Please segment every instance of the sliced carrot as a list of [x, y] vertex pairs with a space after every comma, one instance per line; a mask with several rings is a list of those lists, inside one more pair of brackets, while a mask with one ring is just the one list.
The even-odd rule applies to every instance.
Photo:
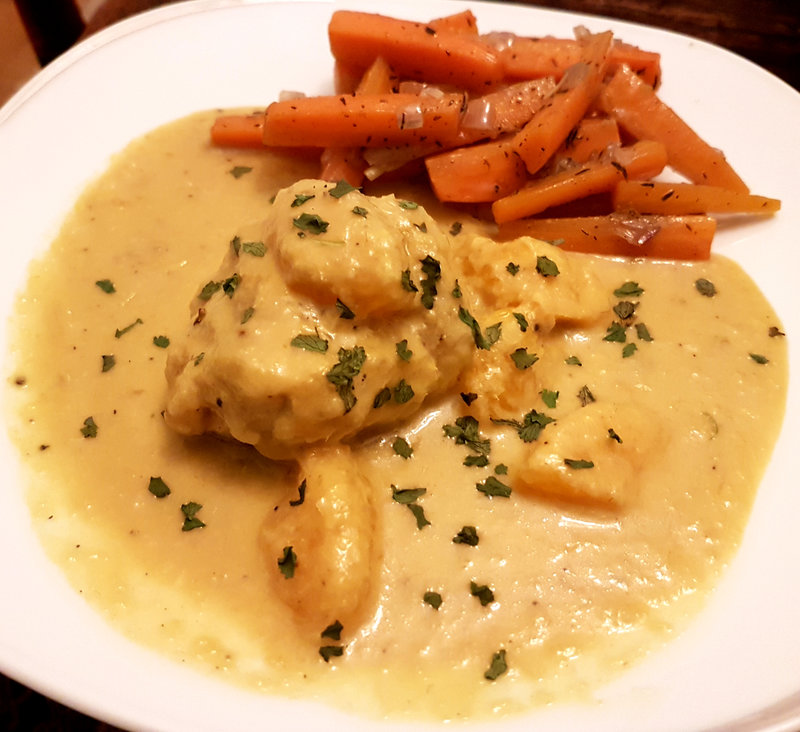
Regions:
[[264, 112], [245, 115], [224, 115], [216, 118], [211, 129], [211, 140], [214, 145], [244, 148], [258, 148], [263, 147], [263, 136]]
[[488, 202], [510, 194], [521, 186], [528, 175], [523, 162], [506, 139], [465, 147], [427, 157], [425, 162], [431, 185], [438, 200], [446, 202]]
[[562, 146], [554, 157], [555, 167], [568, 161], [576, 163], [583, 163], [599, 157], [607, 150], [613, 146], [617, 146], [621, 143], [618, 125], [615, 120], [605, 117], [584, 117], [569, 134]]
[[708, 260], [716, 226], [714, 219], [704, 216], [624, 216], [617, 213], [606, 216], [547, 219], [526, 219], [502, 225], [499, 230], [499, 239], [504, 240], [528, 236], [556, 243], [564, 250], [612, 256], [641, 257], [681, 260]]
[[[529, 79], [550, 76], [560, 79], [568, 67], [580, 61], [582, 50], [581, 41], [551, 37], [535, 38], [516, 37], [500, 52], [500, 57], [506, 76], [511, 79]], [[615, 40], [609, 51], [609, 70], [614, 70], [622, 64], [626, 64], [651, 87], [656, 87], [660, 78], [660, 54], [644, 51], [632, 45]]]
[[613, 34], [608, 32], [591, 36], [583, 48], [582, 60], [570, 68], [549, 101], [517, 135], [516, 147], [531, 174], [538, 172], [565, 140], [571, 131], [585, 115], [599, 93], [606, 70], [608, 53]]
[[404, 94], [365, 94], [310, 97], [272, 103], [266, 110], [263, 132], [264, 144], [269, 146], [366, 147], [414, 143], [427, 140], [451, 140], [457, 135], [463, 100], [462, 94], [450, 94], [439, 97]]
[[461, 12], [453, 14], [432, 20], [427, 25], [437, 32], [456, 32], [465, 33], [478, 36], [477, 20], [471, 10], [468, 9]]
[[594, 161], [535, 180], [517, 191], [495, 201], [492, 206], [492, 214], [498, 224], [534, 215], [551, 207], [613, 190], [618, 181], [626, 177], [649, 177], [658, 173], [662, 170], [666, 161], [666, 152], [661, 144], [642, 141], [629, 147], [616, 150], [610, 158]]
[[621, 66], [600, 94], [598, 100], [601, 107], [607, 114], [616, 118], [622, 128], [638, 139], [658, 140], [667, 147], [670, 166], [694, 183], [713, 185], [745, 193], [750, 191], [739, 176], [727, 162], [723, 153], [709, 145], [681, 118], [657, 96], [653, 89], [639, 79], [629, 68]]
[[378, 56], [374, 60], [363, 74], [356, 87], [355, 93], [360, 94], [388, 94], [393, 92], [397, 78], [388, 62], [382, 56]]
[[622, 211], [632, 210], [640, 213], [655, 214], [684, 214], [735, 213], [768, 215], [777, 212], [782, 204], [779, 200], [755, 195], [732, 191], [719, 187], [685, 183], [620, 181], [616, 186], [613, 196], [613, 202], [615, 209]]
[[376, 57], [383, 56], [401, 77], [437, 83], [448, 83], [473, 91], [482, 90], [502, 80], [503, 72], [497, 53], [479, 38], [468, 33], [436, 30], [429, 25], [371, 13], [337, 9], [332, 15], [328, 29], [330, 47], [335, 59], [349, 67], [366, 69]]

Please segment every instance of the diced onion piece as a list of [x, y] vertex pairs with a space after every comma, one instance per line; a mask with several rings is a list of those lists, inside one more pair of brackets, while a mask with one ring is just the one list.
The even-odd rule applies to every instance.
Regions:
[[470, 129], [481, 130], [488, 130], [495, 126], [496, 118], [496, 111], [491, 101], [484, 98], [477, 98], [471, 100], [467, 103], [467, 107], [461, 122], [462, 127]]
[[423, 127], [424, 120], [422, 110], [420, 104], [408, 104], [398, 115], [397, 121], [399, 129], [419, 129]]
[[612, 214], [618, 223], [617, 232], [619, 236], [629, 244], [637, 246], [644, 246], [659, 232], [661, 227], [652, 218], [646, 219], [638, 216], [622, 215]]

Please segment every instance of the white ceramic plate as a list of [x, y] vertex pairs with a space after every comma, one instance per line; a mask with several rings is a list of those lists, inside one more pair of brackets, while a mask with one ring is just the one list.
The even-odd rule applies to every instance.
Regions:
[[[789, 334], [792, 377], [784, 429], [756, 502], [741, 550], [709, 605], [689, 630], [665, 649], [598, 692], [599, 705], [556, 707], [498, 723], [505, 730], [541, 728], [565, 730], [702, 730], [797, 729], [800, 724], [800, 531], [800, 387], [800, 297], [798, 293], [800, 210], [800, 150], [796, 143], [800, 96], [777, 78], [729, 52], [690, 38], [623, 23], [511, 5], [470, 2], [483, 30], [511, 30], [528, 35], [570, 35], [577, 24], [599, 31], [611, 28], [622, 39], [663, 53], [663, 98], [705, 137], [720, 147], [755, 192], [783, 199], [783, 210], [773, 219], [721, 230], [714, 248], [742, 263], [772, 300]], [[6, 344], [5, 322], [24, 280], [28, 261], [47, 247], [82, 187], [105, 168], [110, 156], [133, 138], [162, 123], [202, 108], [268, 104], [281, 90], [330, 91], [332, 67], [325, 30], [334, 2], [256, 3], [202, 0], [161, 8], [107, 29], [57, 59], [0, 109], [0, 340]], [[0, 670], [64, 702], [117, 725], [144, 730], [252, 730], [277, 725], [283, 730], [330, 728], [375, 729], [377, 725], [318, 706], [272, 698], [230, 687], [175, 664], [122, 638], [82, 601], [45, 557], [31, 528], [14, 451], [5, 436], [0, 437]], [[372, 0], [346, 6], [425, 20], [453, 12], [467, 5], [450, 0], [389, 2]]]

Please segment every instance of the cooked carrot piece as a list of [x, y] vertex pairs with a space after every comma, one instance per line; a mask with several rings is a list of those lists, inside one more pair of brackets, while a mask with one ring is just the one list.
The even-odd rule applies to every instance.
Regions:
[[613, 196], [614, 208], [621, 211], [628, 210], [650, 214], [686, 214], [733, 213], [770, 215], [778, 211], [781, 205], [780, 200], [733, 191], [721, 187], [684, 183], [620, 181], [616, 186]]
[[400, 77], [438, 83], [448, 83], [473, 91], [482, 90], [502, 80], [503, 72], [497, 53], [488, 45], [472, 34], [462, 32], [438, 31], [426, 24], [365, 12], [339, 10], [333, 12], [328, 29], [330, 47], [335, 59], [349, 67], [366, 69], [377, 56], [383, 56]]
[[607, 216], [549, 219], [527, 219], [500, 225], [499, 238], [505, 240], [523, 236], [528, 236], [556, 243], [564, 250], [612, 256], [641, 257], [681, 260], [700, 260], [709, 258], [711, 245], [716, 227], [714, 219], [704, 216], [627, 216], [619, 214], [611, 214]]
[[607, 66], [608, 51], [612, 40], [611, 32], [591, 36], [583, 48], [582, 60], [567, 71], [559, 86], [547, 104], [541, 108], [517, 135], [516, 146], [531, 175], [540, 170], [566, 139], [570, 132], [584, 116], [600, 91]]
[[555, 168], [562, 161], [571, 161], [575, 163], [583, 163], [598, 157], [611, 147], [621, 144], [619, 129], [615, 120], [605, 117], [584, 117], [569, 134], [562, 146], [554, 157]]
[[439, 97], [408, 94], [361, 94], [351, 95], [309, 97], [272, 103], [266, 110], [263, 132], [264, 145], [272, 146], [293, 147], [310, 146], [324, 147], [377, 146], [413, 143], [428, 140], [450, 140], [457, 134], [463, 99], [461, 94], [450, 94]]
[[694, 183], [712, 185], [747, 193], [748, 188], [739, 176], [727, 162], [723, 153], [709, 145], [681, 118], [657, 96], [653, 89], [639, 79], [629, 68], [621, 66], [600, 94], [598, 100], [601, 107], [607, 114], [617, 119], [620, 126], [636, 138], [661, 141], [667, 148], [670, 166]]
[[[581, 60], [581, 42], [577, 40], [548, 37], [536, 38], [514, 37], [510, 44], [500, 51], [500, 59], [507, 77], [513, 79], [529, 79], [550, 76], [560, 79], [568, 67]], [[646, 83], [652, 87], [657, 87], [660, 77], [660, 54], [644, 51], [632, 45], [615, 40], [609, 51], [609, 70], [614, 70], [622, 64], [627, 64]]]
[[660, 172], [664, 166], [667, 157], [662, 145], [649, 142], [636, 143], [628, 148], [619, 148], [610, 158], [594, 161], [532, 181], [524, 187], [494, 202], [492, 206], [492, 213], [497, 223], [503, 223], [536, 214], [554, 206], [601, 193], [612, 191], [619, 180], [626, 178], [649, 177]]
[[224, 115], [216, 118], [211, 129], [211, 140], [214, 145], [244, 148], [258, 148], [263, 147], [263, 134], [264, 112], [245, 115]]
[[428, 157], [425, 162], [432, 188], [440, 201], [451, 202], [488, 202], [510, 194], [522, 185], [527, 176], [524, 164], [507, 140], [502, 140], [464, 147]]
[[478, 35], [477, 20], [471, 10], [467, 10], [432, 20], [427, 25], [437, 32], [457, 32], [470, 34], [474, 35]]
[[356, 87], [355, 93], [360, 94], [388, 94], [393, 92], [395, 83], [397, 78], [388, 62], [382, 56], [378, 56], [372, 63], [364, 73]]

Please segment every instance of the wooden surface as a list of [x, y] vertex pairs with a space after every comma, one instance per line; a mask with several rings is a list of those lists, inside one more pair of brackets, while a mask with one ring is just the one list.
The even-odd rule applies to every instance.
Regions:
[[[714, 43], [742, 55], [774, 73], [796, 89], [800, 89], [800, 0], [538, 0], [534, 2], [518, 0], [518, 4], [552, 8], [620, 19], [676, 31]], [[0, 729], [10, 732], [55, 732], [63, 730], [71, 732], [110, 732], [113, 728], [72, 711], [0, 675]], [[0, 0], [0, 103], [38, 69], [35, 53], [9, 0]], [[121, 18], [151, 6], [163, 4], [168, 0], [107, 0], [86, 22], [85, 36]], [[402, 16], [402, 0], [397, 1], [397, 14]]]

